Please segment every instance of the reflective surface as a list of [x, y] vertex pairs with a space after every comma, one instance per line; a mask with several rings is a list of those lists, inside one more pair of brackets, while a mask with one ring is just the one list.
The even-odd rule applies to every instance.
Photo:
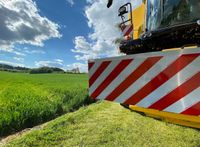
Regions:
[[92, 64], [92, 68], [90, 64], [89, 75], [89, 94], [91, 98], [95, 99], [112, 101], [131, 105], [135, 105], [139, 107], [167, 112], [177, 113], [178, 114], [184, 114], [194, 116], [200, 116], [200, 65], [200, 48], [195, 49], [188, 49], [173, 51], [157, 52], [138, 54], [116, 57], [101, 59], [94, 60], [88, 63]]
[[198, 0], [149, 0], [148, 3], [148, 10], [147, 28], [150, 32], [151, 31], [158, 29], [172, 26], [186, 23], [198, 21], [196, 20], [200, 19], [200, 1]]

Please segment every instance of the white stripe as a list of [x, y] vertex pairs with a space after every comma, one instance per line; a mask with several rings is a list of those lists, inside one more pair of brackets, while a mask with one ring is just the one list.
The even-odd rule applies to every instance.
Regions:
[[180, 71], [165, 83], [157, 89], [147, 96], [142, 100], [135, 105], [140, 106], [146, 108], [148, 107], [166, 95], [172, 91], [176, 88], [181, 85], [194, 75], [199, 72], [200, 57], [199, 57], [191, 63], [182, 70]]
[[120, 95], [117, 97], [115, 101], [121, 103], [125, 102], [125, 101], [139, 90], [149, 82], [161, 72], [172, 63], [177, 59], [177, 56], [167, 56], [167, 57], [165, 56], [148, 71], [138, 79], [128, 88]]
[[102, 61], [98, 60], [100, 61], [95, 61], [95, 63], [92, 67], [89, 72], [89, 78], [92, 77], [92, 76], [100, 66], [102, 63]]
[[125, 35], [127, 32], [132, 26], [130, 25], [128, 26], [124, 29], [123, 34]]
[[200, 53], [200, 48], [197, 48], [193, 49], [188, 49], [180, 50], [166, 51], [154, 52], [138, 54], [122, 56], [106, 58], [100, 59], [96, 59], [92, 61], [95, 62], [95, 63], [91, 69], [90, 69], [89, 73], [89, 77], [91, 77], [98, 68], [102, 62], [107, 61], [117, 60], [130, 59], [134, 58], [134, 59], [151, 57], [160, 56], [174, 56], [188, 54], [195, 54]]
[[114, 60], [113, 60], [106, 69], [106, 70], [103, 71], [103, 72], [96, 80], [92, 85], [89, 90], [89, 93], [92, 94], [98, 87], [108, 76], [115, 68], [120, 62], [122, 60], [116, 60], [118, 61]]
[[184, 111], [192, 106], [197, 103], [200, 102], [200, 87], [196, 89], [186, 96], [170, 106], [163, 110], [164, 111], [178, 113], [180, 113]]
[[127, 31], [130, 27], [130, 25], [128, 25], [128, 27], [127, 25], [123, 31], [123, 33], [126, 33]]
[[146, 60], [146, 58], [139, 58], [136, 60], [133, 59], [133, 60], [114, 80], [106, 87], [98, 97], [97, 99], [105, 99], [113, 90], [127, 78], [141, 63], [145, 61], [143, 60]]

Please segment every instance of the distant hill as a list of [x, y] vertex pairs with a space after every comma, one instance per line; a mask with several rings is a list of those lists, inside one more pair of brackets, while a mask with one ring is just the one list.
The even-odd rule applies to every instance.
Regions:
[[37, 68], [31, 69], [29, 73], [31, 74], [35, 74], [50, 73], [64, 73], [66, 72], [62, 69], [55, 67], [39, 67], [41, 68]]
[[24, 67], [16, 66], [9, 65], [5, 64], [0, 64], [0, 71], [16, 72], [24, 72], [32, 74], [36, 74], [47, 73], [64, 73], [66, 72], [62, 69], [55, 67], [47, 67], [33, 68], [34, 69]]
[[29, 72], [30, 69], [25, 67], [15, 66], [4, 64], [0, 64], [0, 71], [4, 71], [15, 72]]

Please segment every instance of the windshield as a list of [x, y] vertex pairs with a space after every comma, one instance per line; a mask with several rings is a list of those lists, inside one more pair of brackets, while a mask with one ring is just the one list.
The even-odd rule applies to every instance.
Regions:
[[148, 7], [148, 15], [147, 26], [148, 30], [153, 30], [166, 27], [171, 26], [182, 24], [197, 21], [200, 17], [200, 0], [149, 0]]
[[159, 0], [149, 0], [148, 3], [148, 9], [147, 7], [148, 11], [147, 18], [148, 18], [147, 22], [147, 26], [148, 30], [154, 30], [156, 27], [157, 29], [160, 24], [161, 18], [161, 1]]

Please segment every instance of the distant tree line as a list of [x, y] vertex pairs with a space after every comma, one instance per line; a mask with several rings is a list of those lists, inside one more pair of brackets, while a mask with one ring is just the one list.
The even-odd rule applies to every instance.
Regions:
[[35, 74], [50, 73], [64, 73], [66, 72], [62, 69], [55, 67], [43, 67], [39, 68], [31, 69], [29, 73], [31, 74]]
[[34, 74], [50, 73], [64, 73], [66, 72], [62, 69], [55, 67], [46, 67], [34, 68], [34, 69], [23, 67], [17, 66], [17, 67], [10, 65], [4, 64], [0, 64], [0, 71], [16, 72], [20, 72]]
[[10, 65], [4, 64], [0, 64], [0, 71], [16, 72], [23, 73], [37, 74], [52, 73], [60, 73], [75, 74], [81, 74], [80, 70], [78, 69], [80, 68], [76, 68], [69, 70], [64, 71], [63, 69], [55, 67], [47, 67], [33, 68], [29, 68], [17, 66], [17, 67]]
[[5, 64], [0, 64], [0, 71], [4, 71], [15, 72], [29, 72], [30, 69], [25, 67], [15, 66], [17, 67]]

